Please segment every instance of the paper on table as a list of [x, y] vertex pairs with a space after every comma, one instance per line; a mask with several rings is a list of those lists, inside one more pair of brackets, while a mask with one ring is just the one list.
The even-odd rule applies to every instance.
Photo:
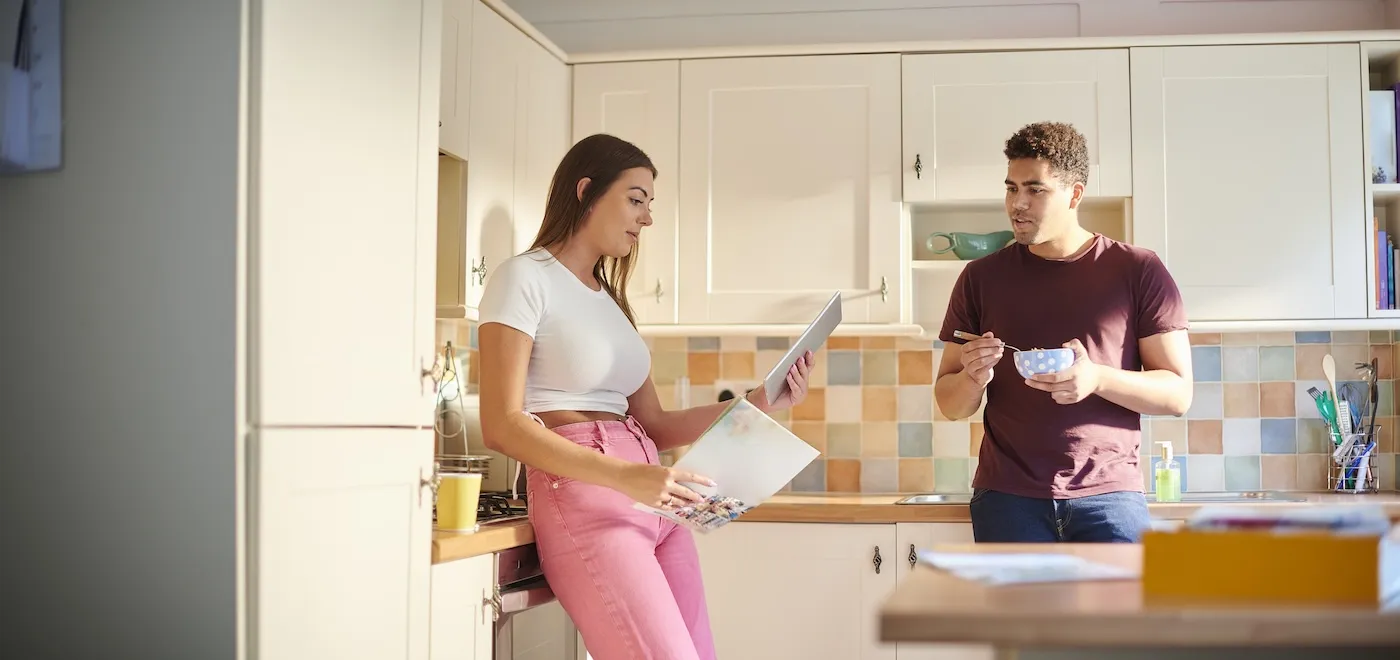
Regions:
[[982, 582], [993, 586], [1022, 583], [1139, 579], [1140, 575], [1137, 571], [1089, 561], [1077, 556], [1055, 553], [964, 553], [921, 551], [917, 555], [921, 562], [949, 572], [963, 579]]
[[742, 396], [732, 402], [673, 467], [712, 479], [718, 486], [712, 487], [689, 483], [684, 484], [708, 499], [705, 503], [665, 510], [634, 503], [635, 508], [655, 513], [702, 532], [708, 532], [723, 525], [770, 498], [820, 454], [817, 450], [761, 411]]

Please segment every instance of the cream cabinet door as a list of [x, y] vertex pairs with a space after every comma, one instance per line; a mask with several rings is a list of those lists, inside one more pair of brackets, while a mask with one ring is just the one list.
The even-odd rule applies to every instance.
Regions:
[[434, 361], [434, 287], [441, 10], [441, 0], [368, 0], [330, 12], [322, 1], [288, 0], [265, 3], [252, 28], [261, 63], [250, 82], [258, 91], [250, 108], [250, 310], [250, 354], [257, 367], [251, 392], [251, 417], [254, 424], [312, 426], [402, 426], [423, 424], [432, 407], [433, 391], [421, 374]]
[[755, 523], [737, 522], [711, 534], [696, 536], [717, 656], [733, 660], [808, 660], [814, 658], [839, 658], [853, 660], [895, 660], [895, 645], [879, 642], [878, 610], [881, 602], [893, 592], [896, 582], [895, 530], [893, 525], [861, 524]]
[[968, 200], [1003, 200], [1006, 171], [1005, 142], [1020, 127], [1038, 121], [1071, 122], [1086, 137], [1091, 163], [1087, 195], [1124, 198], [1133, 194], [1131, 116], [1129, 88], [1129, 57], [1127, 49], [1099, 50], [1034, 51], [908, 55], [903, 57], [903, 199], [909, 202]]
[[471, 92], [472, 21], [476, 0], [441, 0], [443, 4], [441, 73], [441, 87], [439, 109], [439, 150], [463, 161], [468, 155], [469, 116]]
[[644, 230], [636, 251], [637, 259], [628, 290], [629, 301], [639, 324], [673, 324], [677, 322], [678, 189], [679, 97], [680, 64], [674, 60], [574, 65], [573, 72], [573, 142], [597, 133], [610, 134], [631, 142], [646, 152], [658, 170], [652, 206], [653, 225]]
[[[902, 583], [917, 565], [917, 552], [928, 550], [940, 544], [972, 544], [974, 540], [971, 523], [896, 523], [896, 547], [898, 551], [896, 579]], [[995, 660], [994, 650], [990, 645], [898, 643], [897, 648], [897, 660]]]
[[430, 660], [495, 660], [493, 644], [495, 633], [494, 609], [490, 605], [496, 582], [494, 554], [485, 554], [435, 565], [432, 569]]
[[1133, 243], [1154, 250], [1166, 263], [1182, 291], [1192, 321], [1363, 318], [1367, 315], [1365, 232], [1370, 214], [1365, 206], [1359, 45], [1353, 44], [1133, 48], [1131, 60], [1134, 157]]
[[540, 228], [552, 179], [555, 171], [571, 144], [571, 78], [568, 66], [534, 41], [526, 39], [523, 45], [526, 77], [520, 118], [523, 122], [517, 131], [516, 158], [515, 213], [513, 255], [529, 250]]
[[843, 292], [845, 323], [897, 323], [902, 321], [902, 210], [899, 187], [900, 73], [898, 54], [693, 60], [681, 62], [680, 147], [679, 292], [679, 321], [684, 324], [808, 323], [836, 290]]
[[258, 430], [250, 436], [251, 510], [249, 580], [251, 656], [264, 660], [303, 660], [307, 658], [335, 658], [339, 660], [428, 660], [429, 628], [432, 493], [426, 482], [433, 470], [433, 434], [431, 430], [381, 429]]

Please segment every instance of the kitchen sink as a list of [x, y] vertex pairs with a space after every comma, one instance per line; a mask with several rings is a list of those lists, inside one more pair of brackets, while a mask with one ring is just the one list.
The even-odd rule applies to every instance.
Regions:
[[[1238, 503], [1261, 502], [1307, 502], [1308, 498], [1283, 492], [1271, 491], [1241, 491], [1237, 492], [1189, 492], [1181, 494], [1180, 503]], [[923, 493], [907, 496], [894, 503], [904, 505], [938, 505], [969, 504], [972, 497], [972, 493]], [[1149, 493], [1147, 497], [1149, 503], [1155, 503], [1155, 497]]]

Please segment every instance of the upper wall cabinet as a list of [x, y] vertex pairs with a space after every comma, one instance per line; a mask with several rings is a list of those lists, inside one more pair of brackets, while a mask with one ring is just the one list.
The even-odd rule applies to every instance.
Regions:
[[807, 323], [834, 291], [842, 291], [846, 323], [896, 323], [901, 321], [902, 252], [899, 177], [900, 75], [899, 55], [868, 55], [696, 60], [681, 62], [680, 121], [680, 209], [679, 232], [680, 322], [684, 324]]
[[679, 108], [679, 63], [674, 60], [662, 61], [575, 65], [573, 73], [573, 142], [596, 133], [607, 133], [632, 142], [647, 153], [658, 170], [652, 206], [653, 225], [643, 231], [637, 250], [638, 258], [630, 282], [628, 294], [638, 324], [674, 324], [677, 320], [677, 253]]
[[441, 87], [439, 105], [439, 150], [458, 159], [467, 159], [471, 89], [472, 36], [472, 20], [475, 0], [443, 0], [441, 79]]
[[1365, 251], [1368, 210], [1364, 203], [1359, 45], [1355, 44], [1133, 48], [1131, 60], [1134, 181], [1133, 242], [1158, 252], [1181, 288], [1192, 321], [1366, 318]]
[[903, 200], [910, 202], [1003, 200], [1006, 162], [1003, 152], [1006, 140], [1023, 125], [1039, 121], [1070, 122], [1086, 136], [1091, 162], [1087, 194], [1100, 197], [1125, 197], [1133, 195], [1132, 149], [1128, 53], [1121, 49], [1041, 52], [964, 53], [903, 56]]

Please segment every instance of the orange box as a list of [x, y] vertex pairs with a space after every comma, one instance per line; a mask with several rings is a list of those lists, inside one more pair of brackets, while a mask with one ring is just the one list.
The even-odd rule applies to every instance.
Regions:
[[1143, 556], [1142, 585], [1144, 597], [1204, 601], [1285, 601], [1293, 603], [1376, 606], [1400, 590], [1400, 526], [1385, 536], [1352, 536], [1323, 533], [1275, 533], [1264, 531], [1207, 530], [1149, 531], [1142, 535]]

